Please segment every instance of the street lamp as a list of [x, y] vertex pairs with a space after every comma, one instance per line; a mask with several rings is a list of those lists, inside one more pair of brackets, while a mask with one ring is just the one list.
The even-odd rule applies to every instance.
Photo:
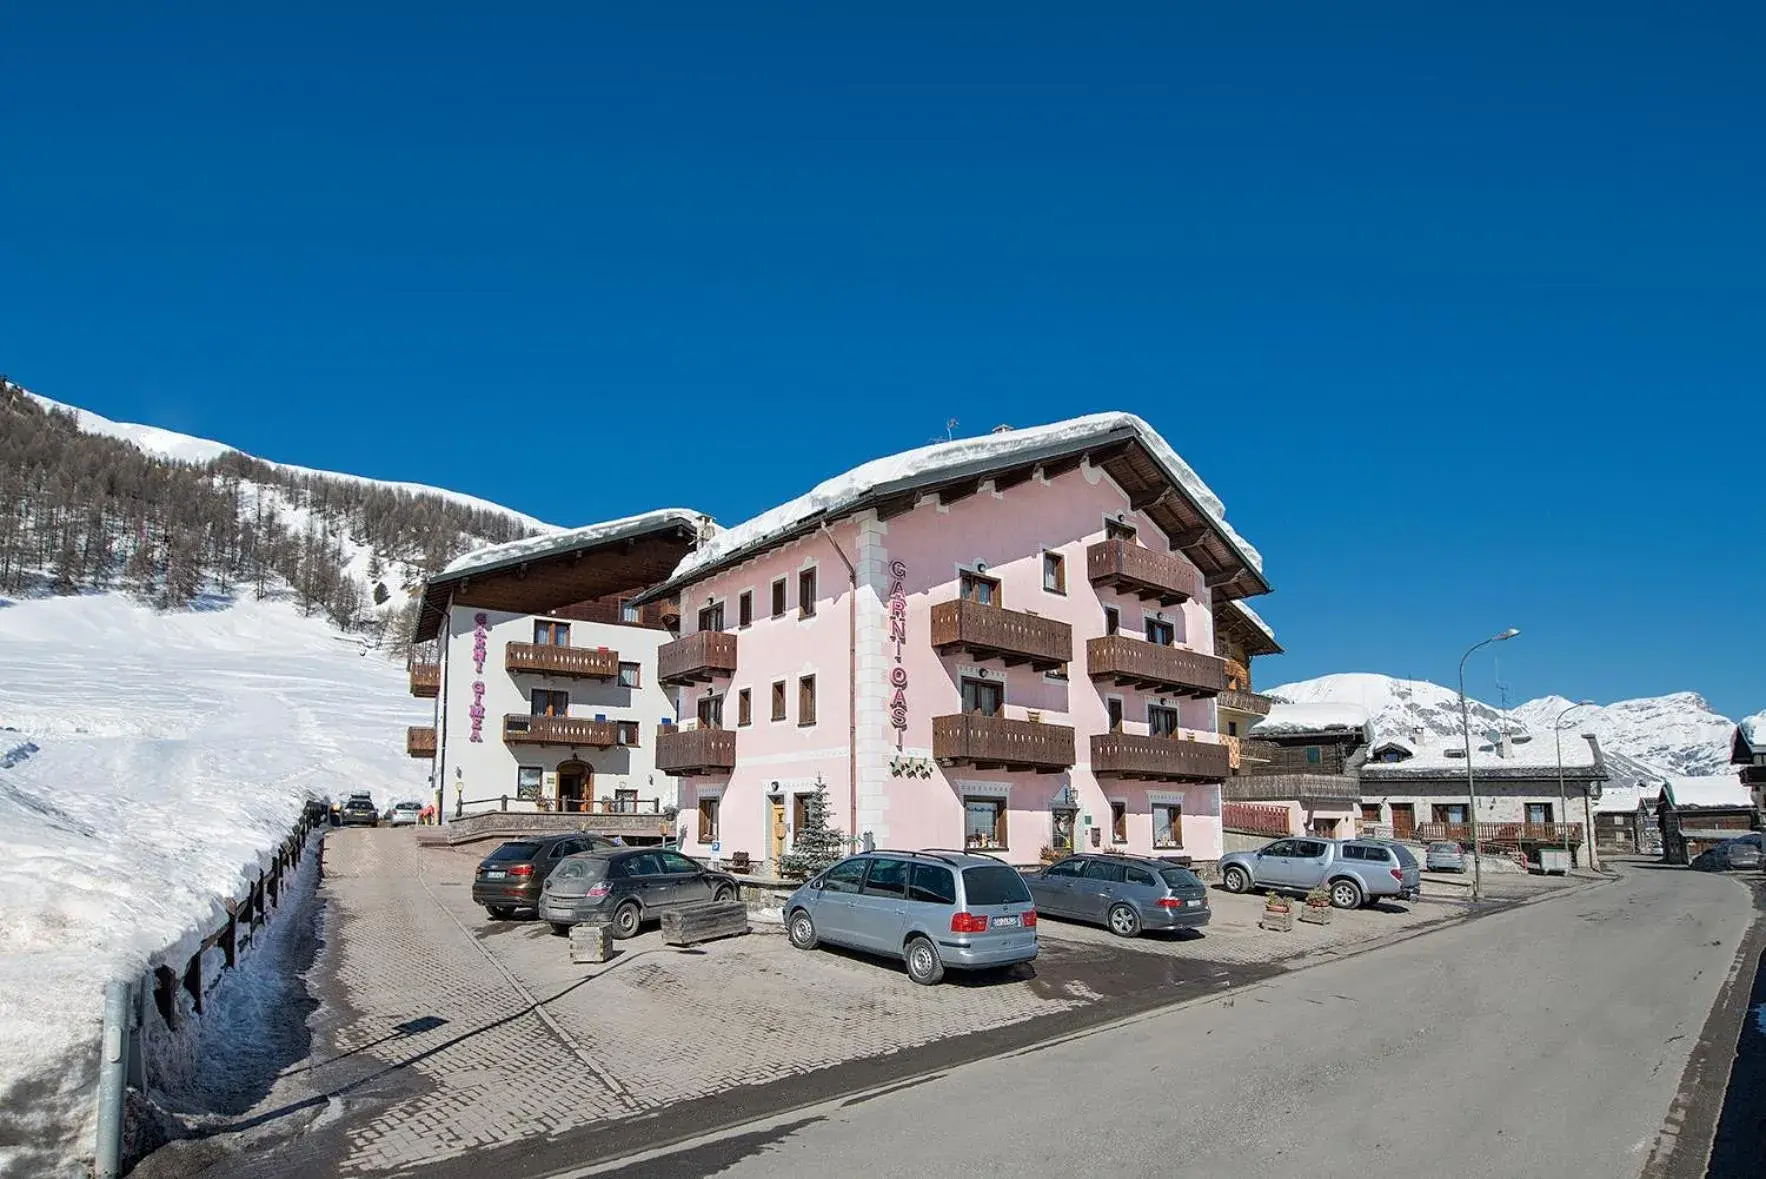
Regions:
[[[1583, 700], [1572, 704], [1561, 710], [1554, 722], [1554, 742], [1556, 750], [1557, 773], [1560, 792], [1559, 820], [1565, 824], [1565, 832], [1567, 836], [1567, 800], [1561, 744], [1561, 722], [1564, 716], [1577, 709], [1595, 705], [1593, 700]], [[1584, 849], [1591, 836], [1591, 832], [1585, 830], [1583, 834]], [[1567, 848], [1567, 839], [1562, 841]]]
[[1470, 655], [1480, 648], [1496, 642], [1509, 640], [1519, 635], [1519, 628], [1511, 628], [1477, 643], [1466, 651], [1459, 663], [1459, 691], [1464, 734], [1469, 810], [1468, 820], [1471, 826], [1474, 848], [1474, 875], [1472, 898], [1474, 904], [1481, 899], [1481, 840], [1478, 827], [1476, 805], [1477, 799], [1471, 752], [1469, 713], [1464, 680], [1465, 665]]

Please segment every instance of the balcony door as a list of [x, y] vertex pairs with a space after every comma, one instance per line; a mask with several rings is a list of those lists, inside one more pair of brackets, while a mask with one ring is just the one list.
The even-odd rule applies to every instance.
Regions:
[[1175, 642], [1175, 627], [1171, 621], [1156, 619], [1145, 619], [1145, 632], [1147, 641], [1162, 646], [1173, 646]]
[[1003, 709], [1003, 684], [995, 681], [966, 678], [961, 681], [962, 706], [964, 713], [978, 713], [985, 716], [999, 716]]
[[1149, 734], [1155, 737], [1176, 737], [1179, 732], [1179, 713], [1177, 709], [1152, 704], [1148, 709]]
[[697, 717], [701, 728], [721, 729], [723, 725], [723, 708], [724, 696], [720, 694], [709, 694], [700, 698], [697, 704]]
[[567, 716], [569, 712], [569, 695], [567, 691], [558, 690], [534, 689], [531, 698], [531, 712], [532, 716], [559, 717]]
[[568, 623], [540, 620], [536, 620], [534, 624], [534, 641], [535, 645], [568, 647], [570, 643], [569, 634], [570, 628]]
[[700, 610], [698, 618], [698, 631], [720, 631], [724, 629], [724, 604], [720, 602]]
[[585, 812], [592, 809], [593, 793], [593, 773], [590, 767], [579, 761], [568, 761], [560, 765], [557, 772], [558, 784], [558, 810], [565, 812]]
[[959, 579], [960, 596], [965, 599], [982, 605], [1001, 606], [1001, 586], [999, 581], [976, 573], [962, 572]]

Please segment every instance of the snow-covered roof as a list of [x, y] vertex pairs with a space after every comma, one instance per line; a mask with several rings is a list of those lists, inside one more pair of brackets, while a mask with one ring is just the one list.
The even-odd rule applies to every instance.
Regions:
[[1224, 504], [1146, 421], [1130, 413], [1115, 412], [1085, 416], [1047, 425], [943, 442], [870, 461], [820, 484], [807, 493], [721, 532], [681, 561], [668, 584], [668, 588], [752, 552], [767, 548], [809, 527], [815, 520], [836, 518], [872, 495], [909, 492], [917, 485], [986, 472], [1014, 462], [1030, 462], [1114, 437], [1134, 436], [1247, 565], [1261, 574], [1262, 556], [1226, 522]]
[[[1554, 742], [1511, 739], [1510, 751], [1505, 757], [1491, 741], [1477, 740], [1472, 747], [1472, 761], [1476, 776], [1522, 776], [1533, 774], [1555, 777], [1558, 762]], [[1463, 775], [1466, 767], [1463, 742], [1431, 735], [1405, 761], [1388, 763], [1370, 761], [1362, 769], [1363, 776], [1396, 777], [1452, 771]], [[1588, 778], [1590, 770], [1604, 773], [1604, 763], [1597, 751], [1597, 743], [1581, 735], [1566, 735], [1562, 743], [1563, 767], [1581, 778]], [[1394, 738], [1379, 736], [1375, 742], [1376, 746], [1393, 742]]]
[[1766, 710], [1752, 716], [1744, 718], [1738, 722], [1738, 730], [1742, 738], [1755, 753], [1766, 752]]
[[1241, 600], [1234, 600], [1233, 605], [1245, 618], [1249, 622], [1272, 641], [1276, 642], [1276, 635], [1271, 626], [1264, 620], [1245, 602]]
[[1371, 746], [1374, 753], [1388, 749], [1400, 750], [1408, 755], [1414, 755], [1417, 747], [1409, 741], [1395, 736], [1382, 736]]
[[1367, 731], [1367, 711], [1359, 705], [1343, 703], [1318, 703], [1298, 704], [1275, 702], [1271, 707], [1269, 714], [1258, 721], [1249, 732], [1249, 737], [1256, 738], [1354, 730]]
[[[1683, 776], [1670, 776], [1665, 780], [1675, 806], [1712, 807], [1752, 806], [1753, 799], [1749, 788], [1734, 774], [1691, 777]], [[1652, 800], [1657, 796], [1652, 792], [1649, 796]]]
[[716, 528], [704, 513], [682, 508], [667, 508], [480, 548], [455, 559], [438, 574], [438, 579], [453, 579], [462, 575], [568, 552], [640, 535], [675, 525], [697, 528], [704, 532]]

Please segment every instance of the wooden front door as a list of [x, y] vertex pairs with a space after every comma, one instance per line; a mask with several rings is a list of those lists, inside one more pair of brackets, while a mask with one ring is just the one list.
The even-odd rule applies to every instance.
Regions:
[[1407, 840], [1414, 838], [1416, 826], [1414, 804], [1391, 804], [1393, 833], [1394, 839]]
[[775, 866], [785, 853], [787, 836], [786, 809], [783, 801], [772, 801], [770, 805], [771, 833], [771, 857]]
[[593, 797], [592, 770], [581, 762], [561, 764], [558, 771], [558, 807], [561, 812], [585, 812], [591, 809]]

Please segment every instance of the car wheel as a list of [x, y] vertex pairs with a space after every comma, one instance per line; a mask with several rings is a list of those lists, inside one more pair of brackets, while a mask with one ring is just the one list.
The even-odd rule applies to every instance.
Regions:
[[1107, 925], [1111, 932], [1121, 937], [1129, 938], [1138, 936], [1141, 931], [1141, 921], [1133, 908], [1125, 904], [1118, 904], [1110, 909], [1107, 918]]
[[915, 937], [908, 942], [905, 948], [907, 972], [911, 980], [920, 985], [929, 986], [938, 984], [944, 976], [944, 968], [932, 943], [924, 937]]
[[1351, 879], [1339, 879], [1330, 885], [1330, 901], [1333, 906], [1340, 909], [1357, 909], [1363, 902], [1364, 895], [1360, 886]]
[[489, 905], [486, 910], [491, 919], [500, 921], [510, 919], [514, 911], [511, 907], [503, 905]]
[[611, 920], [611, 934], [616, 939], [628, 939], [638, 934], [642, 919], [641, 910], [636, 903], [627, 901], [616, 909]]
[[799, 909], [792, 914], [789, 921], [788, 934], [791, 945], [801, 950], [811, 950], [816, 948], [819, 939], [812, 919], [806, 911]]
[[726, 885], [720, 885], [715, 891], [713, 899], [714, 903], [723, 903], [731, 901], [735, 899], [735, 891], [730, 887]]
[[570, 932], [571, 927], [568, 923], [554, 922], [549, 922], [550, 928], [553, 934], [557, 936], [568, 936]]
[[1225, 889], [1232, 893], [1243, 893], [1248, 890], [1250, 881], [1247, 873], [1241, 867], [1233, 865], [1224, 870], [1222, 877], [1222, 882]]

